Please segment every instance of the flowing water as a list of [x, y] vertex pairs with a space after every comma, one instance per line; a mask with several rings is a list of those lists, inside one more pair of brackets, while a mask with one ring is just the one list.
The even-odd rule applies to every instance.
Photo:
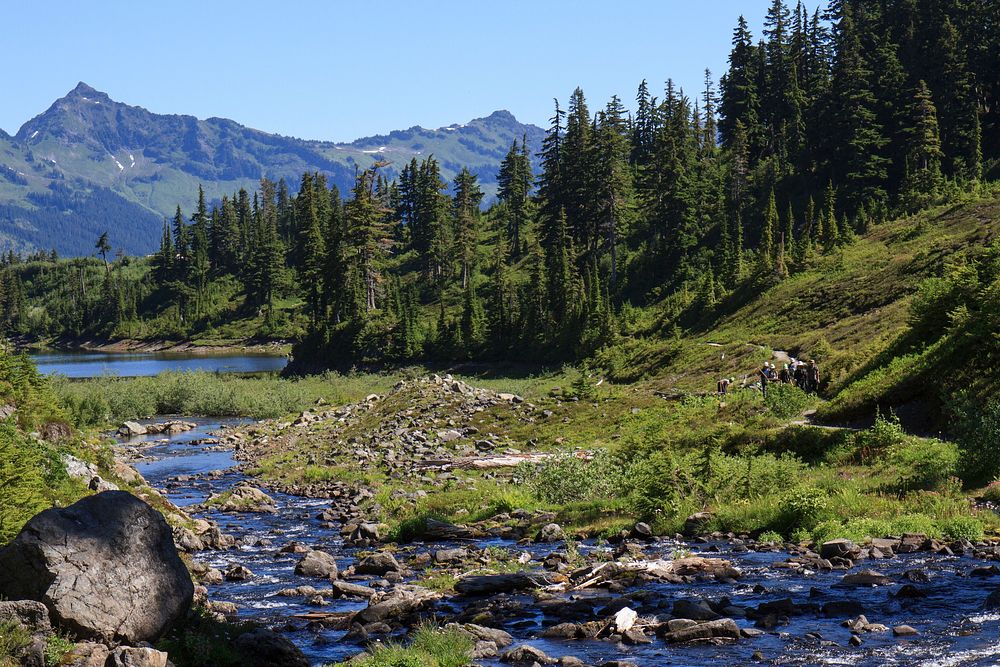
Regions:
[[166, 371], [202, 371], [226, 373], [249, 373], [282, 370], [287, 362], [287, 355], [268, 352], [214, 352], [208, 353], [176, 352], [115, 353], [78, 351], [61, 351], [57, 352], [30, 355], [41, 373], [48, 375], [57, 374], [72, 378], [88, 378], [106, 376], [134, 377], [141, 376], [153, 376]]
[[[1000, 611], [984, 611], [984, 599], [1000, 582], [966, 576], [971, 569], [984, 563], [970, 557], [932, 555], [927, 553], [904, 554], [888, 560], [867, 561], [862, 565], [895, 577], [915, 568], [930, 576], [929, 583], [916, 585], [928, 594], [914, 600], [895, 596], [902, 584], [869, 588], [839, 588], [844, 572], [804, 574], [770, 566], [789, 557], [783, 552], [745, 552], [727, 543], [688, 545], [666, 539], [645, 550], [652, 557], [669, 558], [678, 547], [729, 559], [745, 574], [737, 583], [645, 584], [626, 592], [649, 591], [638, 606], [641, 615], [668, 614], [674, 600], [729, 597], [736, 606], [749, 607], [788, 597], [800, 604], [852, 599], [862, 604], [869, 622], [891, 626], [906, 623], [921, 632], [913, 638], [894, 638], [891, 632], [864, 634], [862, 647], [849, 647], [850, 632], [839, 624], [844, 618], [824, 618], [815, 614], [794, 615], [788, 624], [769, 630], [763, 636], [724, 645], [667, 645], [657, 638], [650, 645], [630, 646], [599, 640], [536, 640], [540, 628], [564, 620], [545, 617], [530, 595], [512, 595], [531, 611], [503, 626], [520, 643], [532, 644], [554, 657], [573, 655], [593, 665], [618, 658], [644, 665], [673, 665], [682, 666], [762, 664], [751, 657], [758, 650], [768, 665], [902, 665], [981, 666], [1000, 664]], [[247, 582], [228, 582], [208, 588], [211, 599], [236, 603], [240, 617], [283, 629], [316, 665], [343, 660], [360, 651], [359, 645], [341, 640], [345, 632], [311, 627], [293, 615], [318, 611], [331, 612], [362, 609], [366, 603], [336, 599], [322, 609], [307, 605], [303, 599], [276, 596], [280, 589], [310, 584], [321, 590], [323, 583], [293, 574], [298, 555], [277, 553], [278, 548], [294, 540], [335, 555], [342, 569], [352, 564], [356, 550], [344, 546], [336, 529], [324, 528], [316, 517], [329, 502], [271, 493], [279, 507], [276, 514], [229, 514], [213, 511], [195, 514], [212, 520], [246, 545], [234, 551], [204, 551], [195, 556], [221, 570], [236, 562], [245, 565], [257, 576]], [[195, 430], [171, 437], [149, 435], [146, 459], [135, 466], [153, 486], [166, 489], [168, 497], [181, 508], [195, 504], [246, 479], [236, 468], [231, 453], [203, 440], [226, 423], [200, 420]], [[500, 546], [541, 556], [560, 545], [523, 546], [495, 539], [480, 542], [478, 546]], [[462, 598], [444, 599], [435, 610], [440, 620], [462, 610]], [[410, 554], [455, 545], [414, 545]], [[583, 591], [581, 597], [612, 598], [605, 591]], [[583, 553], [605, 548], [588, 542], [579, 546]], [[736, 618], [740, 627], [753, 627], [753, 621]], [[226, 473], [205, 478], [203, 473], [224, 469]], [[193, 480], [175, 481], [178, 475], [197, 475]]]

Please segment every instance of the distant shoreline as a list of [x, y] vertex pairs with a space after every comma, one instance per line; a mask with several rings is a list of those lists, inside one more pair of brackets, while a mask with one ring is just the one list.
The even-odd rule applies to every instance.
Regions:
[[267, 353], [290, 353], [292, 344], [289, 340], [263, 340], [257, 339], [217, 341], [209, 342], [184, 340], [178, 341], [160, 339], [152, 340], [125, 339], [115, 340], [89, 339], [70, 339], [62, 338], [45, 341], [13, 341], [18, 349], [37, 352], [54, 351], [81, 351], [115, 353], [172, 352], [181, 352], [193, 354], [236, 353], [262, 354]]

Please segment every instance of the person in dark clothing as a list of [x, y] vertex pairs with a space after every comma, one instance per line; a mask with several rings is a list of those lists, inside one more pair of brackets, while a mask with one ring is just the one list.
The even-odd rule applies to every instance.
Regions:
[[800, 362], [796, 367], [794, 375], [796, 385], [805, 391], [808, 391], [808, 370], [806, 362]]
[[770, 380], [771, 372], [769, 366], [766, 362], [758, 372], [760, 377], [762, 393], [765, 399], [767, 396], [768, 384]]
[[808, 384], [812, 393], [818, 393], [818, 390], [820, 382], [820, 372], [815, 360], [811, 360], [808, 369]]
[[788, 364], [783, 364], [783, 368], [779, 371], [778, 376], [779, 381], [784, 384], [791, 384], [792, 376]]

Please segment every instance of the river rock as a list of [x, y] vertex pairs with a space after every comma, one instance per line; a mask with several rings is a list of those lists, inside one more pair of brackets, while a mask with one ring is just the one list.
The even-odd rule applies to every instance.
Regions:
[[110, 653], [109, 649], [103, 644], [91, 642], [79, 642], [60, 660], [60, 665], [68, 667], [105, 667], [109, 657]]
[[491, 595], [531, 589], [540, 587], [548, 583], [543, 575], [522, 572], [517, 573], [482, 575], [473, 575], [461, 577], [454, 586], [456, 592], [462, 595], [470, 596]]
[[136, 437], [146, 435], [148, 431], [146, 427], [134, 421], [126, 421], [118, 428], [118, 433], [121, 437], [128, 438]]
[[442, 596], [440, 593], [418, 586], [397, 586], [380, 599], [373, 599], [368, 608], [357, 613], [356, 620], [364, 624], [384, 621], [388, 619], [400, 617], [422, 608]]
[[338, 575], [338, 568], [335, 560], [333, 556], [325, 552], [316, 550], [307, 552], [297, 564], [295, 568], [295, 574], [307, 577], [336, 579]]
[[859, 572], [845, 575], [840, 584], [848, 586], [878, 586], [891, 584], [892, 580], [887, 576], [870, 569], [866, 569]]
[[438, 563], [451, 563], [463, 561], [468, 557], [468, 550], [463, 548], [456, 548], [454, 549], [443, 549], [435, 551], [433, 555], [433, 560]]
[[365, 557], [354, 566], [355, 573], [360, 574], [383, 576], [390, 572], [400, 572], [401, 566], [391, 553], [383, 551], [375, 553]]
[[984, 609], [991, 610], [1000, 609], [1000, 588], [999, 588], [992, 591], [987, 597], [984, 604]]
[[234, 646], [242, 657], [241, 664], [245, 667], [310, 667], [310, 663], [301, 651], [289, 640], [268, 629], [259, 628], [239, 636], [234, 642]]
[[54, 624], [81, 637], [128, 643], [155, 640], [186, 613], [192, 601], [194, 587], [187, 570], [177, 553], [169, 527], [161, 515], [149, 505], [127, 492], [111, 491], [87, 497], [68, 507], [48, 509], [32, 518], [13, 541], [0, 552], [0, 595], [10, 598], [36, 600], [45, 603]]
[[168, 667], [168, 654], [151, 648], [129, 647], [119, 647], [114, 650], [107, 660], [105, 667]]
[[820, 547], [819, 553], [822, 558], [831, 559], [838, 557], [850, 560], [855, 560], [860, 556], [861, 549], [850, 540], [846, 539], [834, 539], [823, 543]]
[[276, 513], [275, 501], [264, 492], [248, 484], [244, 483], [237, 486], [227, 494], [217, 494], [209, 497], [205, 504], [215, 504], [218, 510], [225, 512]]
[[914, 636], [920, 634], [917, 630], [911, 626], [903, 624], [905, 625], [901, 625], [895, 626], [892, 629], [894, 636]]
[[672, 610], [672, 614], [675, 618], [699, 621], [712, 621], [720, 618], [719, 614], [712, 610], [710, 606], [705, 602], [700, 600], [695, 601], [691, 600], [679, 599], [674, 602]]
[[562, 527], [555, 523], [550, 523], [543, 526], [535, 537], [535, 541], [540, 542], [555, 542], [564, 539], [564, 533]]
[[736, 640], [740, 638], [739, 628], [733, 619], [724, 618], [702, 623], [682, 629], [666, 633], [662, 636], [669, 643], [680, 643], [717, 638]]
[[445, 630], [455, 630], [469, 637], [478, 643], [481, 642], [488, 642], [494, 645], [496, 649], [500, 649], [505, 648], [513, 643], [513, 637], [508, 633], [502, 630], [471, 623], [450, 623], [445, 626]]
[[254, 573], [248, 568], [240, 564], [233, 564], [225, 571], [224, 576], [225, 580], [230, 581], [245, 581], [255, 577]]
[[555, 664], [557, 660], [549, 656], [539, 649], [529, 645], [521, 645], [503, 653], [500, 659], [502, 662], [516, 664], [525, 664], [529, 665], [534, 663], [543, 664]]
[[376, 593], [375, 589], [369, 587], [338, 580], [331, 581], [333, 595], [339, 596], [357, 597], [367, 599], [372, 598]]

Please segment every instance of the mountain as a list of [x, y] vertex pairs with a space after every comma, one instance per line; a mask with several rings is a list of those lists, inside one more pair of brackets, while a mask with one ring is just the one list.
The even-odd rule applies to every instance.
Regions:
[[101, 231], [109, 230], [112, 244], [130, 254], [148, 254], [157, 244], [164, 216], [172, 216], [178, 204], [186, 213], [192, 210], [199, 183], [211, 202], [242, 187], [252, 189], [262, 177], [286, 180], [294, 192], [303, 171], [320, 171], [344, 193], [352, 187], [356, 168], [365, 169], [377, 160], [389, 161], [386, 173], [391, 177], [414, 157], [434, 155], [441, 164], [443, 176], [450, 180], [464, 165], [477, 174], [489, 198], [495, 194], [497, 169], [513, 140], [526, 136], [533, 154], [538, 150], [544, 131], [536, 126], [523, 124], [507, 111], [437, 129], [413, 127], [344, 144], [299, 139], [261, 132], [227, 119], [156, 114], [140, 107], [123, 104], [82, 82], [43, 113], [25, 123], [13, 137], [0, 130], [0, 250], [28, 251], [54, 248], [62, 255], [92, 255], [94, 242]]

